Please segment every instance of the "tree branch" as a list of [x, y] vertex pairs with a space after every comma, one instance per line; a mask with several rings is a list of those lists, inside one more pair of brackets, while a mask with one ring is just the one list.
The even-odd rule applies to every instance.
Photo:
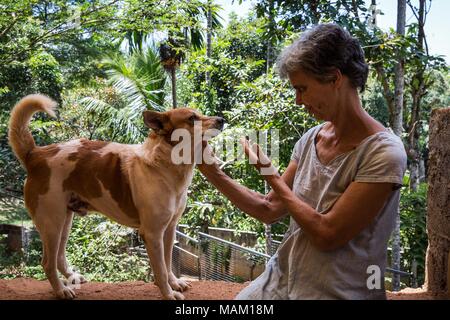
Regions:
[[8, 33], [12, 28], [20, 19], [17, 17], [15, 18], [14, 18], [10, 25], [3, 30], [0, 34], [0, 39]]

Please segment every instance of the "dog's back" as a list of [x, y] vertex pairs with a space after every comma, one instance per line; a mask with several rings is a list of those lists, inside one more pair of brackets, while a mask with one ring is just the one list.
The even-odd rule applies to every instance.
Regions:
[[9, 126], [8, 138], [13, 151], [27, 172], [27, 178], [24, 189], [25, 204], [31, 216], [35, 214], [40, 196], [56, 193], [65, 195], [64, 200], [68, 201], [68, 208], [79, 213], [84, 213], [88, 210], [95, 210], [96, 208], [90, 204], [90, 199], [101, 198], [106, 190], [121, 210], [129, 215], [133, 225], [138, 224], [138, 214], [132, 199], [129, 181], [123, 166], [124, 159], [134, 155], [135, 146], [99, 141], [92, 141], [85, 139], [80, 139], [58, 144], [53, 144], [46, 146], [36, 146], [35, 142], [29, 129], [30, 121], [34, 113], [42, 111], [54, 116], [55, 102], [49, 98], [41, 95], [31, 95], [20, 100], [12, 110]]

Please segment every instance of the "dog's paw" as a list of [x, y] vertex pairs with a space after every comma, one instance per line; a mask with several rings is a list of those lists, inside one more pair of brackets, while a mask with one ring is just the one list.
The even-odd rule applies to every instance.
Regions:
[[185, 298], [185, 296], [179, 292], [175, 291], [174, 292], [173, 294], [176, 300], [184, 300]]
[[75, 292], [71, 289], [67, 287], [64, 287], [64, 288], [56, 292], [56, 295], [59, 299], [70, 300], [74, 299], [76, 296]]
[[173, 291], [172, 294], [170, 294], [166, 296], [163, 297], [165, 301], [166, 300], [185, 300], [185, 299], [184, 295], [179, 292], [175, 291]]
[[87, 282], [87, 281], [84, 276], [78, 273], [73, 273], [71, 277], [68, 278], [71, 280], [72, 284], [82, 284]]
[[87, 280], [81, 274], [77, 273], [73, 273], [65, 279], [62, 279], [63, 283], [67, 286], [76, 285], [82, 284], [87, 282]]
[[172, 289], [177, 291], [182, 292], [186, 291], [192, 285], [188, 282], [174, 277], [169, 280], [169, 283]]

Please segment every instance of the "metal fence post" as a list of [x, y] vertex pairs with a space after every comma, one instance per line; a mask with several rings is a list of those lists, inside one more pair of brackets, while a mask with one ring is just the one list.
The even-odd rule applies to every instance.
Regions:
[[417, 276], [417, 262], [415, 258], [414, 258], [411, 265], [412, 277], [411, 285], [413, 288], [417, 288], [418, 287]]

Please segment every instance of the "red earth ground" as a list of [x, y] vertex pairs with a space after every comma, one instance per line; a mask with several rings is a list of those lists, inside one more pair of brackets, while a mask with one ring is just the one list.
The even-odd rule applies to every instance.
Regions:
[[[133, 282], [108, 283], [90, 282], [83, 284], [80, 289], [76, 290], [77, 300], [157, 300], [162, 298], [158, 288], [152, 283], [146, 283], [141, 281]], [[10, 280], [0, 280], [0, 300], [46, 300], [55, 299], [48, 281], [40, 281], [33, 279], [21, 278]], [[218, 281], [191, 281], [192, 287], [184, 293], [186, 300], [232, 300], [237, 294], [247, 284], [242, 284]], [[408, 288], [396, 293], [388, 292], [388, 299], [395, 300], [415, 300], [448, 299], [445, 295], [435, 296], [421, 289], [412, 289]]]

